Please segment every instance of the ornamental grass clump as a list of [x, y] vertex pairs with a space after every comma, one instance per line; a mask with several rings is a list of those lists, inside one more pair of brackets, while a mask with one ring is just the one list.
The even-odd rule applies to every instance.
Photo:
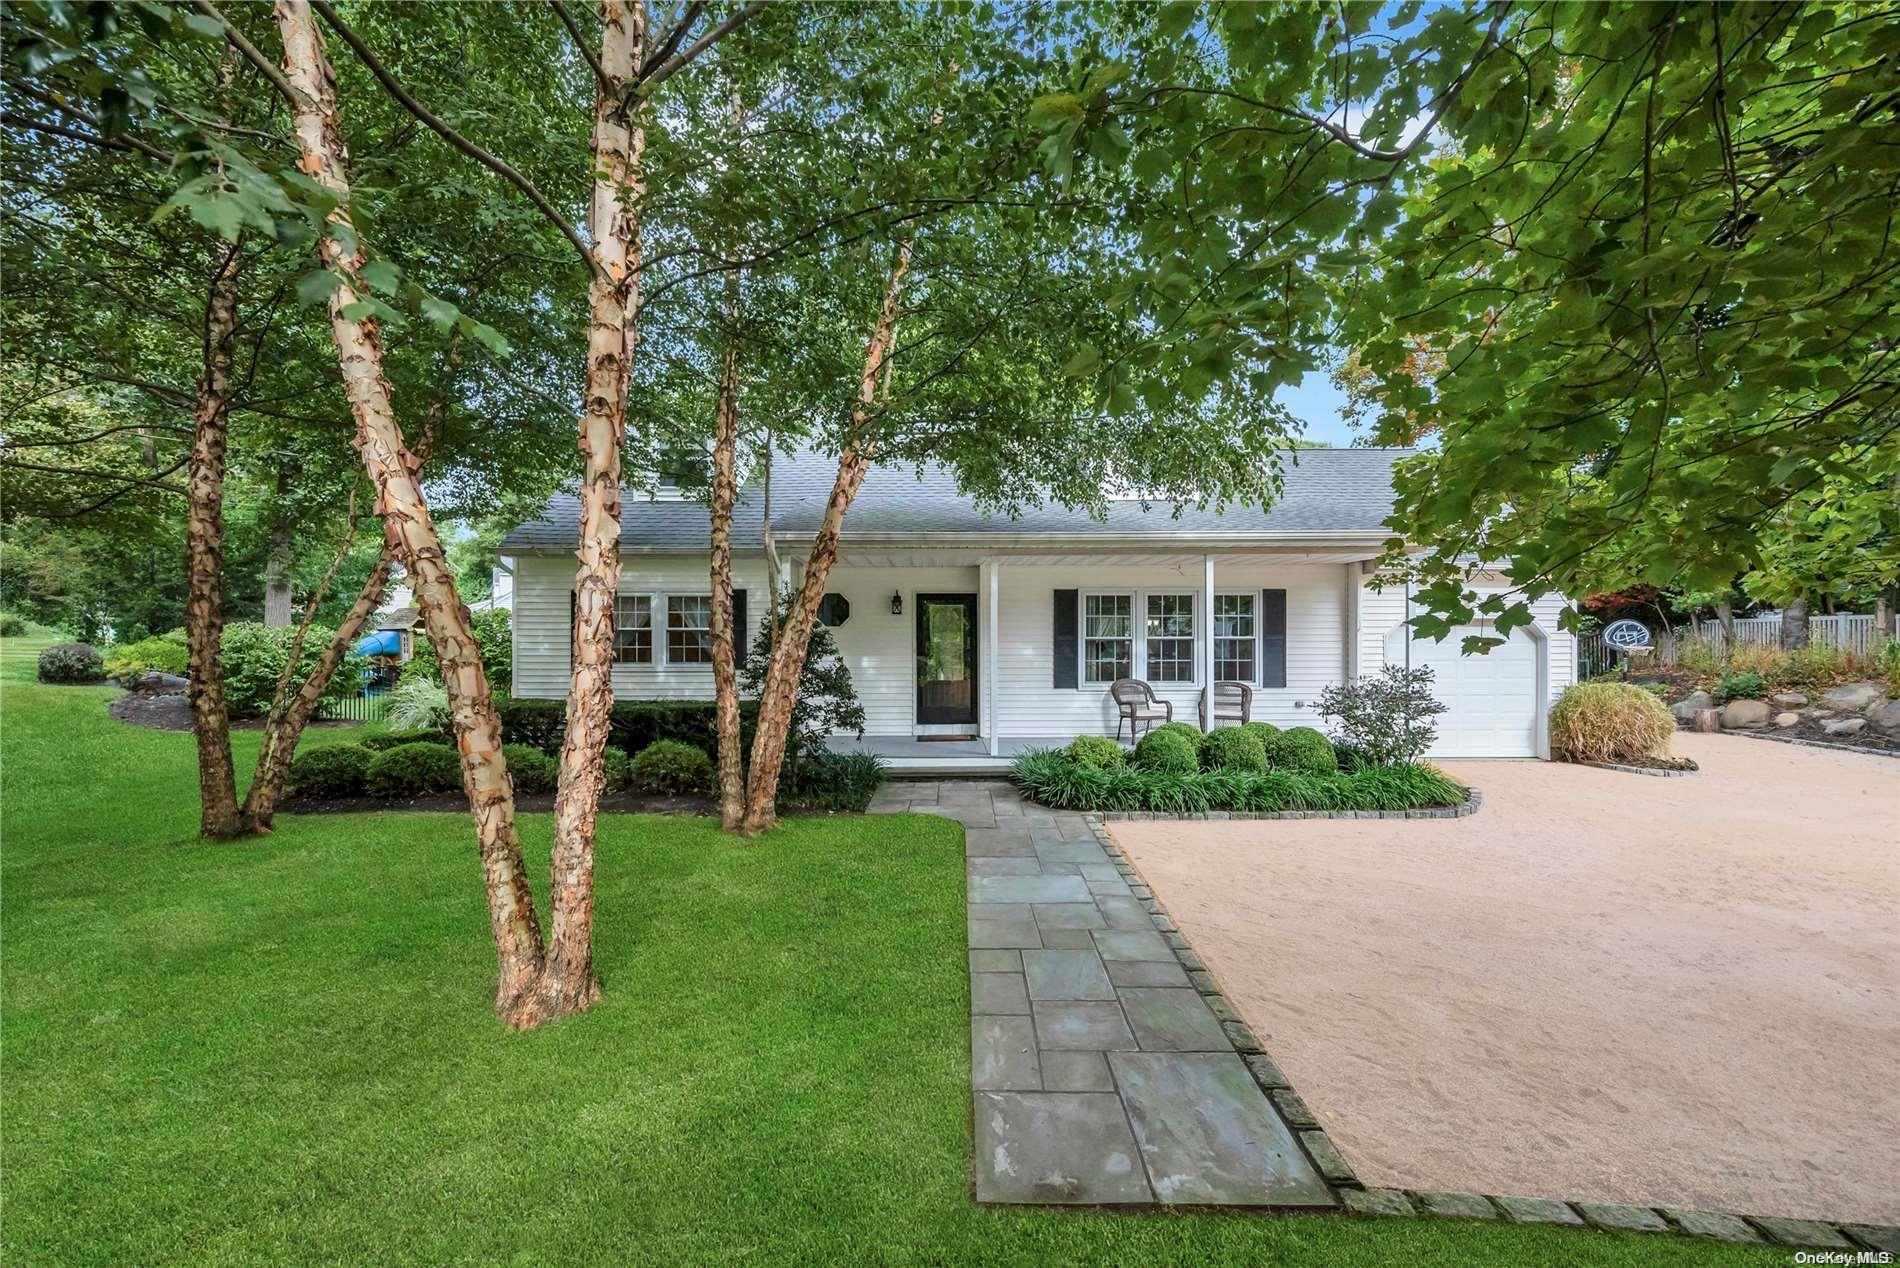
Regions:
[[1666, 706], [1655, 696], [1627, 683], [1586, 683], [1568, 687], [1550, 713], [1550, 743], [1553, 756], [1567, 761], [1627, 763], [1668, 756], [1676, 721]]

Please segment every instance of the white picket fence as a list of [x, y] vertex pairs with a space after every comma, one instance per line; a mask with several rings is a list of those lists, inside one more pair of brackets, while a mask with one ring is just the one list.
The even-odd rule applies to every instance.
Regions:
[[[1881, 640], [1872, 614], [1840, 614], [1809, 617], [1809, 645], [1865, 655], [1877, 654]], [[1712, 620], [1667, 631], [1655, 632], [1655, 662], [1670, 666], [1676, 662], [1677, 643], [1684, 637], [1698, 637], [1719, 652], [1724, 646], [1725, 634], [1720, 622]], [[1779, 647], [1781, 618], [1779, 612], [1733, 621], [1736, 646]], [[1587, 678], [1619, 668], [1618, 654], [1604, 645], [1600, 630], [1578, 638], [1579, 676]]]
[[[1809, 617], [1809, 642], [1811, 646], [1831, 648], [1859, 654], [1870, 654], [1876, 650], [1875, 617], [1871, 614], [1839, 614]], [[1779, 647], [1782, 617], [1778, 613], [1733, 620], [1735, 642], [1738, 647], [1753, 646]], [[1719, 649], [1725, 644], [1725, 631], [1719, 621], [1709, 620], [1701, 623], [1697, 630], [1702, 639]]]

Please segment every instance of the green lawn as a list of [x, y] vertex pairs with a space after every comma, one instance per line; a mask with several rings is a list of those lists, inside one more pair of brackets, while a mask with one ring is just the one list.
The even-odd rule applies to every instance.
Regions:
[[[969, 1198], [968, 1041], [960, 829], [931, 817], [793, 821], [759, 844], [732, 844], [703, 821], [607, 815], [601, 822], [598, 951], [606, 998], [588, 1016], [527, 1037], [505, 1033], [486, 1010], [492, 959], [468, 821], [452, 815], [281, 816], [273, 837], [233, 845], [196, 842], [191, 739], [124, 728], [103, 712], [111, 690], [32, 686], [32, 646], [0, 644], [0, 779], [4, 780], [3, 1072], [0, 1255], [6, 1262], [519, 1261], [1341, 1262], [1734, 1263], [1735, 1250], [1686, 1240], [1442, 1223], [979, 1209]], [[537, 881], [545, 873], [549, 818], [530, 815], [522, 825]], [[256, 737], [238, 735], [239, 767], [249, 769]]]

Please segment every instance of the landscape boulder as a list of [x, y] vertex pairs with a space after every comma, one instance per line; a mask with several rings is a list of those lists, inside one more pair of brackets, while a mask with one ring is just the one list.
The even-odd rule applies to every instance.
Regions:
[[1714, 707], [1714, 699], [1708, 692], [1699, 690], [1693, 692], [1672, 707], [1672, 711], [1680, 722], [1693, 723], [1697, 711]]
[[1809, 704], [1809, 697], [1804, 693], [1797, 691], [1784, 691], [1775, 693], [1770, 697], [1771, 703], [1785, 709], [1799, 709]]
[[1765, 700], [1739, 699], [1728, 702], [1722, 709], [1722, 725], [1727, 729], [1751, 729], [1764, 727], [1771, 717], [1771, 707]]
[[1855, 717], [1829, 721], [1822, 723], [1822, 730], [1828, 737], [1845, 738], [1855, 735], [1867, 726], [1866, 718]]
[[1884, 699], [1886, 693], [1880, 683], [1869, 682], [1845, 683], [1828, 691], [1824, 697], [1826, 703], [1836, 708], [1857, 712], [1864, 710]]
[[1886, 731], [1900, 731], [1900, 700], [1890, 700], [1869, 710], [1868, 717], [1872, 724]]
[[189, 684], [186, 678], [156, 671], [151, 671], [138, 678], [134, 685], [134, 689], [151, 694], [166, 694], [185, 691]]
[[1776, 714], [1773, 720], [1774, 724], [1777, 728], [1785, 728], [1793, 726], [1799, 723], [1801, 719], [1800, 714], [1790, 711], [1786, 711]]

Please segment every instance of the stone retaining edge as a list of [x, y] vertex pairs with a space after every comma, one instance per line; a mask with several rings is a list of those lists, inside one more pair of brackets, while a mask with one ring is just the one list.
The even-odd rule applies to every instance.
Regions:
[[1476, 812], [1482, 796], [1473, 788], [1468, 803], [1440, 816], [1422, 812], [1287, 812], [1248, 814], [1221, 812], [1176, 817], [1150, 812], [1084, 812], [1084, 821], [1178, 959], [1209, 1009], [1218, 1017], [1232, 1047], [1346, 1212], [1361, 1217], [1456, 1218], [1671, 1234], [1735, 1243], [1900, 1254], [1900, 1227], [1579, 1202], [1525, 1196], [1370, 1188], [1364, 1186], [1275, 1062], [1221, 992], [1210, 972], [1107, 830], [1106, 822], [1220, 818], [1235, 819], [1460, 817]]
[[1725, 729], [1718, 734], [1815, 748], [1827, 751], [1841, 751], [1886, 758], [1900, 758], [1900, 750], [1886, 749], [1824, 741], [1743, 729]]
[[1608, 762], [1586, 762], [1569, 763], [1600, 769], [1656, 777], [1683, 777], [1698, 773], [1697, 769], [1670, 769], [1636, 766], [1627, 764]]

